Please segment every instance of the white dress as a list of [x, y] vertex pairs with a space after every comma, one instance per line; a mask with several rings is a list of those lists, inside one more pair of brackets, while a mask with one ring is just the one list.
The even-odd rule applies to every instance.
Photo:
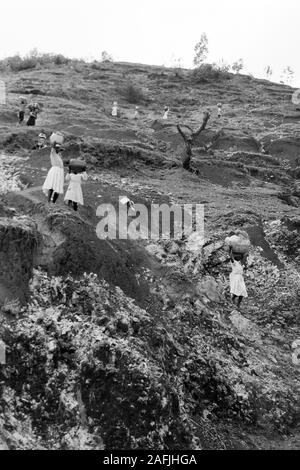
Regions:
[[232, 272], [230, 274], [230, 293], [234, 295], [239, 296], [248, 297], [243, 275], [243, 267], [241, 263], [235, 260], [235, 261], [231, 263]]
[[63, 162], [61, 156], [53, 149], [51, 149], [50, 158], [52, 167], [48, 172], [47, 176], [42, 188], [43, 192], [47, 195], [48, 191], [52, 189], [55, 192], [59, 194], [63, 194], [64, 190], [64, 173]]
[[118, 115], [118, 107], [114, 105], [112, 108], [112, 116], [117, 117]]
[[165, 120], [169, 119], [168, 118], [169, 109], [168, 111], [167, 109], [164, 113], [163, 118]]
[[84, 173], [76, 174], [71, 173], [66, 175], [66, 180], [70, 182], [64, 198], [65, 201], [72, 201], [80, 204], [83, 205], [83, 196], [81, 186], [82, 179], [84, 181], [86, 181], [88, 177], [85, 171]]

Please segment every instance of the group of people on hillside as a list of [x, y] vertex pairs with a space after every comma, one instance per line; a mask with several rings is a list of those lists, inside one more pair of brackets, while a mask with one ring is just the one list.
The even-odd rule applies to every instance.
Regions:
[[[114, 117], [120, 117], [120, 109], [117, 101], [114, 101], [112, 106], [111, 115]], [[170, 110], [169, 106], [165, 106], [164, 109], [162, 117], [163, 120], [168, 120], [169, 116]], [[217, 106], [217, 115], [219, 119], [221, 118], [222, 114], [222, 103], [218, 103]], [[139, 106], [135, 106], [134, 115], [133, 113], [133, 118], [136, 119], [140, 116], [139, 110]], [[208, 112], [210, 116], [210, 111], [211, 110], [207, 109], [206, 113]]]
[[26, 98], [21, 96], [19, 99], [19, 104], [18, 121], [20, 125], [24, 122], [26, 111], [28, 108], [28, 116], [27, 123], [26, 121], [27, 126], [35, 126], [37, 117], [39, 112], [40, 112], [40, 107], [38, 103], [30, 103], [27, 107], [27, 102]]
[[86, 181], [88, 177], [86, 171], [80, 172], [76, 171], [76, 169], [69, 167], [69, 173], [64, 177], [64, 165], [62, 157], [62, 148], [60, 144], [54, 142], [51, 149], [50, 155], [51, 167], [48, 173], [42, 189], [45, 194], [48, 198], [48, 202], [56, 203], [60, 194], [64, 193], [64, 178], [69, 183], [64, 199], [68, 204], [71, 207], [76, 211], [78, 210], [78, 204], [83, 205], [83, 195], [81, 185], [82, 181]]
[[[64, 165], [62, 157], [62, 153], [63, 149], [60, 143], [54, 142], [51, 148], [50, 155], [51, 167], [43, 185], [43, 191], [47, 197], [49, 203], [56, 203], [60, 195], [64, 194], [64, 181], [69, 183], [64, 199], [66, 203], [76, 211], [78, 210], [78, 204], [83, 205], [83, 195], [81, 186], [82, 182], [88, 179], [86, 171], [78, 171], [70, 166], [66, 178], [64, 175]], [[231, 270], [230, 277], [230, 292], [232, 301], [237, 308], [239, 308], [243, 299], [248, 296], [244, 280], [244, 272], [247, 268], [247, 259], [246, 250], [242, 251], [233, 248], [239, 244], [250, 244], [248, 235], [245, 231], [237, 230], [234, 235], [225, 239], [225, 242], [229, 248]], [[196, 138], [206, 127], [211, 115], [210, 109], [208, 107], [203, 114], [203, 121], [200, 128], [195, 133], [189, 126], [185, 126], [192, 132], [187, 135], [179, 124], [177, 128], [185, 143], [186, 153], [183, 162], [183, 167], [189, 170], [192, 153], [192, 146]], [[39, 109], [37, 102], [28, 106], [29, 114], [27, 125], [34, 127]], [[25, 114], [27, 107], [27, 100], [20, 96], [19, 121], [20, 125], [24, 120]], [[37, 148], [42, 148], [46, 147], [46, 134], [40, 133], [38, 139]], [[112, 109], [112, 116], [116, 118], [119, 114], [118, 103], [114, 101]], [[126, 199], [127, 208], [134, 213], [134, 203], [127, 198]], [[170, 110], [166, 105], [162, 118], [167, 121]], [[222, 117], [222, 104], [218, 103], [217, 107], [218, 111], [218, 118]], [[137, 119], [139, 114], [139, 107], [135, 106], [134, 118]]]

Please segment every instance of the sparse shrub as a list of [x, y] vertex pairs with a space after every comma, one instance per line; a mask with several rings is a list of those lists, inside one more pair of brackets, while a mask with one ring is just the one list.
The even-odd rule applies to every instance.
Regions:
[[90, 66], [92, 68], [90, 69], [97, 70], [102, 70], [102, 66], [101, 63], [100, 63], [97, 61], [93, 61]]
[[228, 71], [224, 71], [214, 64], [202, 64], [197, 68], [193, 70], [192, 75], [193, 80], [197, 83], [204, 83], [212, 80], [216, 80], [229, 79], [230, 75]]
[[113, 60], [113, 58], [111, 54], [110, 54], [106, 51], [102, 51], [101, 56], [101, 60], [104, 62], [112, 62]]
[[144, 101], [145, 101], [145, 96], [143, 91], [142, 88], [132, 83], [128, 83], [127, 85], [122, 88], [120, 88], [117, 90], [123, 97], [125, 99], [130, 103], [134, 104], [138, 104]]
[[293, 82], [295, 73], [291, 66], [287, 66], [283, 71], [281, 77], [280, 77], [285, 85], [286, 82], [289, 86]]
[[58, 54], [53, 56], [53, 60], [56, 66], [57, 65], [62, 65], [66, 64], [70, 62], [70, 59], [69, 59], [65, 57], [61, 54]]
[[212, 65], [216, 68], [222, 72], [229, 73], [231, 69], [231, 65], [228, 63], [223, 59], [222, 59], [217, 63]]
[[242, 58], [240, 58], [240, 59], [233, 63], [232, 68], [233, 71], [237, 73], [237, 74], [241, 72], [241, 71], [244, 67], [244, 63]]

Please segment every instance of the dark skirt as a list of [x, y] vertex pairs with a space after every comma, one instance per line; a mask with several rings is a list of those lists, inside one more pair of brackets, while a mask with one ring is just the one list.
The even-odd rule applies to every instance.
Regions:
[[24, 117], [25, 113], [24, 111], [20, 111], [19, 114], [19, 123], [20, 123], [24, 121]]
[[35, 126], [36, 121], [36, 117], [32, 116], [30, 116], [27, 122], [27, 126]]

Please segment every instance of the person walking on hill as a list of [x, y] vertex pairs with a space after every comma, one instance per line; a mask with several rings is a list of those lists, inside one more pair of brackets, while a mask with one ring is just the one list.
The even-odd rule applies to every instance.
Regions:
[[116, 100], [113, 104], [112, 111], [112, 113], [111, 113], [113, 117], [118, 117], [119, 110], [117, 101]]
[[208, 107], [205, 112], [203, 114], [203, 120], [201, 128], [203, 128], [202, 130], [206, 128], [208, 122], [211, 116], [210, 110]]
[[232, 302], [239, 308], [243, 299], [248, 297], [243, 275], [244, 269], [241, 261], [242, 259], [241, 255], [234, 255], [236, 256], [231, 255], [231, 260], [230, 262], [232, 270], [230, 274], [230, 291], [232, 298]]
[[26, 99], [24, 97], [20, 97], [19, 100], [19, 111], [18, 116], [19, 124], [22, 124], [24, 120], [26, 107], [27, 103]]
[[64, 178], [64, 169], [63, 162], [61, 154], [61, 147], [58, 143], [54, 143], [50, 154], [50, 158], [52, 166], [48, 173], [45, 181], [43, 187], [43, 191], [48, 197], [48, 202], [56, 203], [59, 196], [59, 194], [63, 194]]
[[222, 115], [222, 103], [218, 103], [217, 105], [218, 111], [218, 118], [220, 119]]
[[168, 118], [169, 111], [170, 111], [169, 107], [165, 106], [164, 110], [163, 119], [163, 120], [167, 120]]
[[86, 172], [76, 174], [74, 171], [70, 170], [71, 172], [66, 175], [66, 180], [69, 181], [69, 185], [65, 195], [65, 201], [67, 201], [69, 206], [73, 207], [74, 211], [78, 211], [78, 204], [82, 205], [84, 204], [83, 199], [83, 195], [81, 185], [83, 181], [87, 181], [88, 177]]
[[30, 104], [29, 107], [29, 118], [27, 122], [27, 126], [35, 126], [37, 117], [39, 111], [39, 107], [37, 103], [33, 104]]
[[47, 138], [46, 134], [42, 133], [40, 133], [38, 137], [37, 147], [38, 149], [42, 149], [47, 147]]

